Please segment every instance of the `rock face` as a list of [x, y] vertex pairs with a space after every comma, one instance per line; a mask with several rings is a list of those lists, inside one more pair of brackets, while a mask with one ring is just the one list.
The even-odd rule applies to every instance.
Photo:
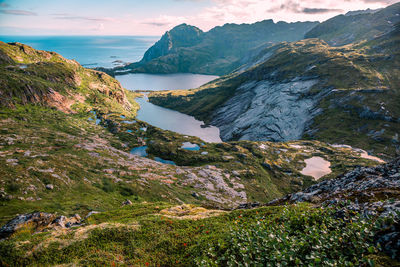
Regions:
[[146, 51], [140, 63], [146, 63], [156, 58], [164, 56], [176, 52], [179, 48], [184, 47], [188, 47], [196, 45], [201, 41], [204, 33], [199, 28], [185, 24], [182, 24], [175, 27], [171, 30], [166, 32], [156, 44]]
[[275, 83], [268, 81], [250, 81], [240, 86], [236, 91], [235, 96], [230, 99], [221, 107], [215, 112], [211, 124], [218, 126], [220, 129], [220, 135], [223, 140], [258, 140], [281, 141], [297, 140], [301, 138], [307, 123], [317, 112], [315, 107], [319, 99], [317, 97], [311, 98], [306, 98], [302, 96], [309, 91], [311, 87], [317, 83], [317, 80], [301, 80], [296, 78], [291, 81], [283, 83]]

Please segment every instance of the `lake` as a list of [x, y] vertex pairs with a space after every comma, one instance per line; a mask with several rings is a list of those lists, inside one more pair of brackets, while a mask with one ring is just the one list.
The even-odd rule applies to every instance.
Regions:
[[196, 88], [214, 79], [218, 78], [218, 76], [185, 73], [169, 74], [150, 74], [136, 73], [134, 74], [117, 75], [116, 77], [121, 83], [124, 87], [130, 90], [149, 90], [153, 91], [168, 90], [189, 89]]
[[139, 103], [141, 107], [137, 114], [137, 118], [159, 128], [176, 132], [182, 134], [187, 135], [196, 136], [207, 142], [221, 142], [219, 134], [219, 129], [213, 126], [205, 128], [200, 127], [204, 124], [202, 121], [197, 120], [193, 117], [179, 112], [161, 107], [153, 104], [147, 101], [147, 96], [142, 98], [136, 98], [137, 102]]
[[305, 160], [306, 166], [301, 172], [304, 175], [311, 176], [316, 180], [320, 179], [321, 178], [326, 175], [330, 174], [332, 172], [330, 168], [331, 164], [330, 162], [326, 160], [321, 157], [316, 156]]
[[[158, 106], [148, 102], [147, 96], [140, 98], [136, 98], [136, 100], [140, 105], [140, 110], [138, 111], [137, 118], [159, 128], [172, 131], [186, 135], [196, 136], [207, 142], [221, 142], [218, 128], [213, 126], [205, 128], [201, 127], [204, 123], [191, 116], [169, 109]], [[214, 79], [218, 78], [218, 76], [194, 74], [186, 74], [180, 73], [178, 74], [129, 74], [116, 76], [116, 79], [120, 81], [123, 87], [129, 90], [148, 90], [155, 91], [164, 90], [187, 89], [196, 88]]]

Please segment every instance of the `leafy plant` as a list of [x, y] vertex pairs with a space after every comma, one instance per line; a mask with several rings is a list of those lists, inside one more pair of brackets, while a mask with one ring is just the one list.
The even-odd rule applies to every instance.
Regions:
[[298, 265], [325, 266], [352, 266], [364, 263], [373, 264], [365, 255], [378, 252], [372, 241], [375, 225], [357, 215], [337, 213], [333, 210], [325, 210], [321, 209], [309, 210], [291, 209], [285, 208], [280, 217], [271, 219], [261, 217], [257, 218], [256, 223], [247, 224], [239, 220], [237, 226], [232, 228], [225, 242], [221, 242], [217, 245], [212, 246], [200, 257], [196, 259], [197, 264], [203, 266], [294, 266]]

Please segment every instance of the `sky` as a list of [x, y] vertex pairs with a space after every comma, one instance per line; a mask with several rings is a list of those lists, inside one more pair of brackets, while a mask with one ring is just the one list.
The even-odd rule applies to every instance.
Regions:
[[144, 35], [157, 36], [161, 35], [166, 31], [179, 24], [184, 23], [196, 26], [203, 30], [207, 31], [213, 27], [227, 23], [251, 23], [267, 19], [272, 19], [276, 22], [281, 21], [293, 22], [298, 21], [323, 21], [339, 14], [354, 10], [383, 8], [400, 0], [283, 0], [111, 0], [0, 0], [0, 35]]

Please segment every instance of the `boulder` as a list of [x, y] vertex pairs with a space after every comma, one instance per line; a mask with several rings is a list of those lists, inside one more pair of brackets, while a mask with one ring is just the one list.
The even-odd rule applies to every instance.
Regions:
[[19, 215], [10, 221], [0, 228], [0, 238], [5, 238], [11, 235], [19, 229], [29, 224], [29, 226], [35, 229], [42, 229], [46, 228], [50, 224], [51, 224], [56, 217], [56, 215], [48, 213], [40, 212], [36, 212], [32, 213]]
[[124, 206], [128, 205], [132, 205], [133, 204], [131, 200], [128, 199], [126, 200], [121, 204]]
[[236, 209], [251, 209], [253, 208], [260, 207], [260, 203], [256, 202], [252, 202], [254, 203], [244, 203], [239, 205]]
[[54, 189], [54, 185], [50, 184], [47, 184], [46, 187], [46, 189], [51, 190], [53, 190]]
[[0, 238], [2, 239], [8, 237], [20, 229], [24, 227], [29, 227], [34, 232], [40, 232], [46, 230], [58, 228], [68, 228], [74, 226], [80, 225], [81, 221], [81, 217], [77, 214], [69, 218], [65, 216], [58, 216], [54, 214], [42, 212], [35, 212], [31, 213], [19, 215], [10, 221], [0, 228]]

